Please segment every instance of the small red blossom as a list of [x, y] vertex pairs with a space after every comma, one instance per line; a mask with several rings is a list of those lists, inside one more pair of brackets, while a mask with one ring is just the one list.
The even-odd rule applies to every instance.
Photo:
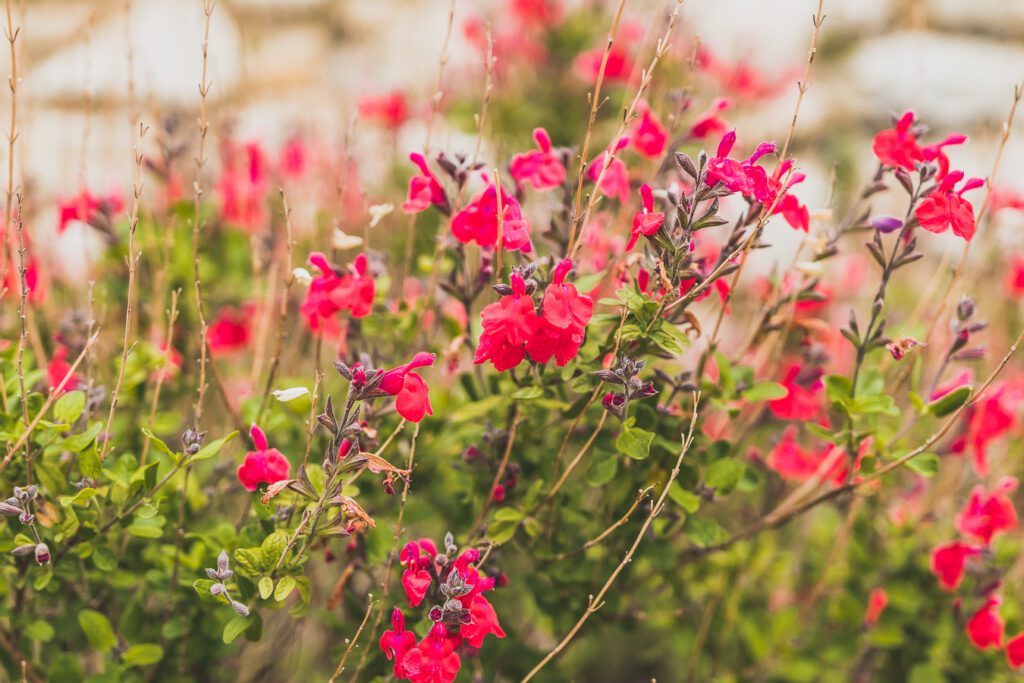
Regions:
[[741, 61], [730, 64], [714, 55], [707, 47], [702, 45], [697, 54], [697, 68], [718, 81], [722, 88], [740, 98], [751, 100], [761, 100], [775, 97], [792, 78], [793, 69], [788, 69], [774, 79], [770, 79], [745, 61]]
[[368, 261], [364, 253], [357, 257], [349, 270], [340, 275], [327, 260], [326, 256], [319, 252], [313, 252], [309, 258], [309, 263], [320, 270], [321, 274], [313, 278], [308, 289], [306, 297], [300, 309], [311, 330], [318, 332], [331, 330], [336, 323], [334, 316], [341, 311], [348, 311], [353, 318], [364, 318], [371, 312], [375, 294], [375, 283], [372, 277], [367, 274]]
[[410, 108], [405, 94], [400, 91], [394, 91], [384, 94], [363, 96], [359, 101], [358, 109], [360, 117], [378, 124], [392, 132], [399, 130], [410, 119]]
[[[633, 72], [633, 63], [627, 52], [618, 45], [613, 45], [608, 52], [607, 62], [605, 66], [603, 78], [606, 83], [627, 83]], [[574, 70], [578, 77], [588, 83], [595, 84], [601, 71], [601, 66], [605, 51], [605, 47], [596, 47], [579, 53], [574, 62]]]
[[227, 141], [224, 146], [224, 167], [215, 187], [221, 199], [221, 217], [227, 223], [254, 232], [263, 228], [266, 224], [269, 216], [266, 204], [266, 199], [270, 186], [267, 171], [268, 165], [266, 155], [258, 142], [246, 142], [239, 151], [231, 141]]
[[476, 196], [452, 219], [451, 226], [452, 233], [459, 242], [465, 243], [474, 242], [483, 247], [492, 249], [496, 247], [500, 236], [502, 245], [506, 250], [530, 253], [532, 249], [529, 232], [529, 226], [522, 212], [521, 206], [513, 194], [502, 188], [500, 207], [498, 201], [498, 189], [492, 182], [484, 190]]
[[654, 212], [654, 197], [650, 185], [645, 184], [640, 187], [642, 202], [642, 210], [634, 214], [633, 224], [629, 241], [626, 246], [626, 251], [632, 250], [641, 235], [650, 236], [655, 235], [664, 222], [665, 214], [661, 212]]
[[67, 362], [68, 350], [63, 344], [59, 344], [54, 348], [54, 353], [47, 367], [47, 376], [50, 388], [56, 390], [64, 381], [64, 385], [60, 390], [60, 394], [75, 390], [84, 386], [84, 382], [78, 374], [71, 372], [71, 363]]
[[731, 107], [731, 101], [726, 98], [716, 98], [707, 110], [698, 115], [689, 132], [689, 137], [693, 139], [703, 139], [707, 137], [719, 137], [725, 135], [729, 128], [727, 122], [719, 115]]
[[616, 142], [615, 146], [597, 156], [591, 163], [587, 171], [589, 180], [598, 184], [598, 190], [604, 195], [610, 198], [616, 198], [622, 203], [628, 202], [630, 191], [629, 175], [628, 168], [622, 160], [615, 155], [629, 144], [630, 140], [628, 137], [622, 137]]
[[658, 158], [664, 153], [668, 140], [668, 132], [646, 102], [641, 102], [638, 108], [639, 116], [633, 123], [630, 130], [630, 142], [633, 148], [642, 155], [651, 158]]
[[112, 193], [106, 196], [95, 196], [87, 189], [83, 189], [76, 195], [58, 202], [58, 208], [59, 220], [57, 229], [58, 233], [63, 233], [71, 222], [75, 221], [92, 224], [101, 216], [111, 216], [124, 210], [124, 200], [118, 195]]
[[781, 382], [788, 392], [786, 396], [769, 402], [769, 408], [774, 415], [781, 419], [802, 421], [813, 420], [820, 412], [824, 386], [819, 372], [812, 373], [808, 376], [802, 376], [802, 369], [800, 365], [794, 364], [789, 367]]
[[[723, 136], [716, 151], [716, 155], [709, 160], [705, 183], [710, 187], [722, 182], [729, 191], [741, 193], [749, 198], [755, 198], [755, 178], [751, 175], [756, 172], [752, 170], [756, 168], [764, 175], [764, 170], [756, 166], [757, 161], [762, 157], [775, 151], [774, 143], [764, 142], [759, 145], [751, 156], [742, 161], [737, 161], [728, 157], [736, 142], [737, 137], [734, 129]], [[766, 175], [762, 184], [767, 187]]]
[[807, 481], [819, 473], [825, 462], [832, 454], [832, 448], [822, 449], [817, 451], [805, 450], [796, 440], [796, 429], [791, 427], [785, 430], [781, 439], [771, 451], [766, 460], [766, 464], [784, 479], [799, 482]]
[[880, 131], [875, 137], [873, 144], [873, 150], [880, 163], [886, 166], [912, 171], [915, 169], [915, 162], [922, 161], [923, 157], [915, 134], [911, 131], [914, 121], [914, 112], [908, 111], [902, 115], [893, 128]]
[[966, 418], [967, 426], [963, 437], [953, 444], [953, 450], [959, 452], [969, 449], [973, 457], [973, 463], [976, 471], [983, 476], [988, 473], [988, 448], [990, 444], [1007, 433], [1016, 426], [1016, 419], [1008, 386], [1004, 383], [999, 383], [989, 389], [983, 397], [968, 408]]
[[240, 310], [230, 307], [221, 308], [216, 317], [210, 324], [207, 331], [207, 341], [212, 355], [217, 356], [225, 355], [243, 350], [250, 344], [250, 326], [253, 307], [249, 305]]
[[544, 364], [554, 357], [558, 366], [563, 367], [576, 356], [584, 339], [586, 326], [593, 315], [594, 302], [589, 296], [580, 294], [574, 284], [563, 282], [572, 268], [572, 261], [566, 258], [555, 267], [550, 285], [546, 288], [542, 301], [542, 312], [525, 346], [532, 360]]
[[524, 359], [526, 352], [526, 344], [534, 332], [538, 324], [533, 298], [526, 293], [526, 284], [519, 272], [513, 272], [510, 277], [511, 293], [498, 301], [487, 305], [481, 312], [482, 330], [473, 363], [480, 364], [490, 361], [497, 371], [505, 371], [517, 366]]
[[966, 506], [957, 518], [956, 523], [957, 530], [961, 533], [979, 540], [987, 546], [995, 534], [1017, 528], [1018, 518], [1014, 506], [1008, 495], [1016, 489], [1018, 484], [1016, 478], [1004, 477], [991, 492], [980, 485], [975, 487]]
[[395, 607], [392, 614], [392, 629], [384, 632], [379, 641], [380, 646], [389, 661], [394, 661], [393, 672], [396, 679], [404, 679], [408, 676], [403, 663], [405, 656], [416, 644], [416, 638], [414, 633], [405, 630], [405, 621], [404, 616], [399, 608]]
[[539, 192], [548, 191], [558, 187], [563, 183], [566, 177], [566, 170], [560, 155], [552, 149], [551, 140], [544, 128], [536, 128], [532, 133], [539, 149], [515, 155], [510, 162], [510, 173], [518, 185], [529, 185]]
[[265, 434], [257, 425], [253, 424], [250, 431], [250, 436], [257, 449], [246, 454], [243, 464], [238, 467], [237, 472], [238, 479], [246, 490], [255, 491], [259, 484], [272, 484], [289, 478], [290, 470], [290, 463], [277, 449], [269, 448]]
[[409, 183], [407, 199], [402, 206], [402, 210], [407, 214], [421, 213], [432, 205], [447, 209], [448, 205], [447, 198], [443, 188], [427, 165], [425, 157], [421, 153], [414, 152], [409, 155], [409, 159], [420, 169], [420, 175], [411, 177]]
[[962, 197], [965, 192], [983, 186], [984, 180], [977, 178], [967, 179], [959, 191], [954, 188], [964, 176], [963, 171], [953, 171], [944, 178], [936, 189], [929, 194], [918, 206], [914, 212], [922, 228], [934, 233], [942, 233], [951, 228], [953, 233], [968, 242], [973, 238], [976, 228], [974, 210], [970, 202]]
[[1024, 666], [1024, 633], [1020, 633], [1009, 640], [1006, 644], [1005, 651], [1008, 663], [1011, 668], [1018, 669]]
[[979, 650], [992, 649], [1000, 649], [1002, 645], [1004, 628], [1004, 623], [997, 610], [1000, 600], [997, 596], [989, 596], [983, 606], [968, 620], [965, 630], [972, 644]]
[[938, 578], [940, 586], [947, 591], [951, 591], [957, 588], [962, 580], [967, 559], [981, 554], [981, 549], [965, 543], [955, 541], [938, 547], [933, 552], [931, 558], [931, 570]]
[[419, 374], [411, 371], [417, 368], [427, 367], [433, 364], [435, 360], [435, 354], [420, 352], [407, 364], [394, 368], [386, 373], [380, 383], [380, 389], [388, 394], [396, 397], [396, 410], [403, 418], [412, 422], [419, 422], [427, 415], [433, 415], [429, 399], [429, 387]]
[[1005, 281], [1005, 287], [1008, 293], [1012, 298], [1017, 299], [1024, 298], [1024, 253], [1017, 252], [1011, 257]]
[[461, 659], [455, 651], [457, 642], [449, 636], [446, 627], [438, 622], [431, 629], [428, 635], [418, 644], [407, 653], [402, 662], [406, 678], [414, 683], [453, 683], [461, 666]]
[[875, 626], [888, 603], [888, 597], [886, 591], [879, 587], [872, 590], [869, 595], [867, 608], [864, 619], [865, 625], [869, 628]]

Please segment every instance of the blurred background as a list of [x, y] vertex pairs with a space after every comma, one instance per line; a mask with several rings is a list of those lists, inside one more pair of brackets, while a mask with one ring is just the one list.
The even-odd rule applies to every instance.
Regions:
[[[980, 177], [988, 174], [1016, 82], [1024, 76], [1024, 0], [826, 0], [826, 17], [813, 78], [801, 112], [795, 150], [810, 179], [797, 192], [812, 210], [825, 205], [832, 163], [862, 181], [874, 170], [868, 137], [888, 123], [887, 114], [913, 107], [935, 130], [935, 140], [954, 130], [971, 135], [973, 144], [948, 149], [955, 166]], [[148, 123], [178, 113], [189, 127], [197, 106], [203, 17], [201, 0], [12, 0], [20, 64], [17, 163], [23, 188], [32, 188], [41, 220], [32, 229], [56, 250], [51, 258], [78, 252], [89, 231], [68, 230], [57, 240], [47, 240], [49, 197], [70, 196], [82, 187], [127, 192], [132, 178], [133, 110], [137, 107]], [[326, 145], [340, 146], [347, 130], [364, 185], [371, 187], [390, 167], [390, 155], [375, 154], [384, 140], [400, 152], [422, 146], [426, 116], [414, 117], [390, 139], [372, 126], [352, 126], [360, 98], [401, 91], [416, 112], [426, 112], [435, 84], [450, 0], [218, 0], [210, 33], [211, 133], [215, 137], [229, 130], [239, 139], [257, 139], [272, 148], [300, 131]], [[683, 3], [679, 50], [707, 44], [721, 60], [749, 64], [779, 85], [775, 92], [729, 116], [743, 139], [784, 139], [806, 53], [816, 0], [720, 0]], [[467, 39], [468, 25], [484, 16], [500, 29], [502, 4], [496, 0], [456, 1], [447, 80], [465, 98], [483, 89], [480, 50]], [[652, 35], [661, 32], [669, 1], [629, 0], [626, 19]], [[1024, 135], [1009, 141], [998, 184], [1024, 191]], [[440, 121], [435, 140], [441, 148], [471, 149], [474, 131], [444, 130]], [[5, 91], [0, 120], [6, 130], [10, 118]], [[612, 4], [595, 0], [567, 0], [565, 6]], [[8, 74], [10, 58], [4, 44], [0, 73]], [[1019, 221], [1019, 212], [1003, 212], [997, 222]], [[658, 88], [684, 88], [686, 83], [665, 83], [663, 74]]]

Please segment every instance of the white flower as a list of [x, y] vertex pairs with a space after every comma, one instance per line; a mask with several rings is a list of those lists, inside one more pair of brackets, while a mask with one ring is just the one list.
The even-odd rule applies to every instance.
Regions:
[[287, 403], [310, 394], [309, 389], [305, 387], [296, 387], [292, 388], [284, 389], [272, 391], [272, 394], [276, 399], [283, 403]]
[[298, 283], [304, 286], [309, 286], [313, 280], [312, 276], [308, 270], [301, 267], [297, 267], [292, 272], [292, 278]]
[[348, 250], [362, 245], [363, 241], [361, 237], [349, 235], [340, 229], [335, 229], [332, 241], [332, 248], [340, 250]]
[[393, 211], [395, 207], [392, 203], [383, 204], [370, 206], [368, 210], [371, 217], [369, 225], [370, 228], [376, 227], [382, 219]]

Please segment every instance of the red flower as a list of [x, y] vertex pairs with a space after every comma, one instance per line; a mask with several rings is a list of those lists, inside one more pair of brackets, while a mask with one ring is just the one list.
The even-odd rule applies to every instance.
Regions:
[[120, 196], [113, 194], [103, 197], [94, 196], [88, 189], [83, 189], [75, 196], [62, 200], [58, 204], [59, 221], [57, 231], [63, 233], [70, 222], [77, 221], [91, 224], [100, 215], [110, 216], [124, 209], [124, 203]]
[[250, 304], [240, 310], [229, 307], [222, 308], [218, 313], [216, 319], [210, 323], [207, 332], [207, 341], [212, 355], [219, 356], [242, 350], [248, 346], [250, 339], [250, 317], [253, 312], [253, 308]]
[[800, 365], [796, 364], [789, 367], [781, 383], [787, 390], [787, 396], [769, 402], [769, 408], [774, 415], [781, 419], [805, 421], [814, 419], [818, 415], [821, 405], [821, 396], [825, 386], [817, 373], [813, 373], [814, 377], [806, 378], [800, 378], [802, 369]]
[[1010, 666], [1015, 669], [1019, 669], [1024, 663], [1024, 633], [1020, 633], [1008, 641], [1005, 649], [1007, 660]]
[[955, 190], [955, 186], [964, 176], [963, 171], [953, 171], [942, 180], [939, 186], [928, 195], [916, 209], [915, 215], [923, 228], [934, 233], [941, 233], [951, 228], [954, 234], [968, 241], [972, 239], [976, 229], [974, 212], [972, 204], [961, 197], [965, 192], [982, 186], [984, 181], [978, 178], [967, 179], [960, 190]]
[[475, 595], [470, 605], [470, 623], [461, 625], [460, 634], [471, 647], [480, 648], [486, 636], [492, 634], [499, 638], [505, 637], [505, 633], [498, 622], [497, 616], [493, 607], [487, 599], [481, 595]]
[[771, 81], [747, 63], [742, 61], [732, 64], [727, 63], [714, 56], [705, 46], [701, 46], [697, 55], [697, 64], [698, 68], [716, 79], [724, 89], [738, 97], [754, 100], [771, 98], [778, 94], [782, 87], [790, 81], [790, 70]]
[[981, 484], [973, 489], [968, 503], [956, 520], [956, 527], [960, 533], [980, 540], [987, 546], [995, 534], [1015, 528], [1019, 522], [1013, 503], [1007, 495], [1017, 488], [1018, 481], [1012, 477], [1004, 477], [993, 491], [987, 493]]
[[987, 452], [989, 444], [1015, 426], [1016, 420], [1007, 391], [1007, 385], [1000, 383], [993, 388], [980, 400], [968, 408], [966, 433], [954, 446], [954, 450], [962, 451], [969, 447], [974, 457], [975, 470], [982, 476], [988, 473]]
[[519, 185], [529, 184], [537, 191], [546, 191], [556, 188], [564, 182], [566, 175], [566, 170], [559, 154], [553, 151], [550, 138], [544, 128], [537, 128], [532, 132], [539, 149], [515, 155], [510, 162], [510, 173]]
[[581, 295], [573, 284], [563, 282], [572, 268], [572, 261], [566, 258], [555, 267], [551, 283], [545, 291], [542, 302], [542, 312], [532, 334], [525, 344], [531, 358], [538, 363], [546, 363], [554, 356], [559, 367], [563, 367], [576, 356], [583, 341], [586, 327], [593, 314], [594, 302], [589, 296]]
[[931, 559], [931, 570], [937, 577], [942, 588], [948, 591], [954, 590], [960, 583], [963, 577], [965, 564], [968, 558], [980, 555], [981, 551], [979, 548], [957, 541], [937, 547], [933, 552]]
[[668, 132], [646, 102], [641, 102], [639, 106], [640, 117], [633, 122], [630, 132], [630, 142], [639, 153], [650, 158], [657, 158], [663, 154], [667, 145], [668, 137]]
[[1002, 645], [1004, 625], [997, 608], [1001, 600], [996, 596], [989, 596], [982, 607], [971, 617], [966, 626], [967, 635], [974, 646], [978, 649], [983, 650], [992, 648], [1000, 649]]
[[388, 130], [394, 132], [401, 128], [410, 118], [409, 104], [404, 94], [400, 91], [394, 91], [389, 93], [378, 95], [367, 95], [362, 97], [359, 102], [359, 115], [368, 120], [376, 122]]
[[872, 590], [869, 595], [867, 608], [864, 620], [865, 625], [869, 628], [873, 627], [877, 622], [881, 614], [887, 605], [888, 601], [888, 597], [886, 591], [879, 587]]
[[447, 200], [444, 190], [427, 165], [425, 157], [419, 153], [414, 152], [409, 155], [410, 160], [420, 169], [421, 175], [410, 177], [407, 200], [402, 204], [402, 210], [407, 214], [419, 213], [434, 205], [444, 208], [448, 206]]
[[481, 312], [482, 330], [473, 363], [479, 364], [490, 361], [497, 371], [505, 371], [517, 366], [525, 357], [527, 342], [539, 324], [532, 297], [526, 294], [526, 283], [518, 272], [513, 272], [510, 276], [511, 293], [498, 301], [487, 305]]
[[634, 214], [633, 223], [630, 239], [626, 246], [626, 251], [631, 250], [635, 245], [640, 235], [651, 236], [657, 233], [664, 221], [665, 216], [664, 212], [654, 212], [654, 198], [650, 185], [645, 184], [640, 187], [642, 202], [642, 210]]
[[[754, 153], [742, 162], [730, 159], [729, 155], [736, 141], [736, 134], [734, 130], [727, 133], [722, 137], [715, 156], [710, 159], [705, 182], [709, 187], [721, 182], [732, 192], [739, 192], [751, 199], [764, 197], [767, 190], [767, 177], [763, 169], [756, 166], [756, 162], [764, 155], [774, 153], [775, 149], [774, 143], [764, 142], [758, 145]], [[757, 175], [763, 174], [761, 197], [755, 197], [755, 180]]]
[[[610, 198], [616, 198], [622, 203], [628, 202], [630, 192], [629, 175], [627, 165], [616, 156], [612, 159], [611, 155], [616, 154], [628, 145], [630, 141], [628, 137], [623, 137], [618, 140], [613, 149], [603, 152], [592, 161], [588, 169], [588, 177], [592, 182], [599, 183], [598, 188], [601, 193]], [[604, 170], [607, 163], [608, 169]]]
[[364, 318], [371, 312], [375, 294], [375, 283], [372, 277], [367, 274], [368, 263], [365, 254], [359, 255], [354, 261], [349, 271], [339, 275], [327, 260], [325, 255], [319, 252], [312, 252], [308, 262], [320, 270], [321, 274], [313, 278], [308, 289], [306, 297], [300, 309], [311, 330], [319, 332], [331, 329], [335, 314], [344, 310], [349, 311], [353, 318]]
[[706, 111], [698, 115], [689, 132], [689, 137], [696, 139], [702, 139], [706, 137], [725, 135], [728, 129], [727, 124], [720, 114], [731, 107], [731, 102], [726, 98], [716, 98]]
[[1010, 296], [1016, 299], [1024, 298], [1024, 253], [1017, 252], [1011, 257], [1009, 267], [1005, 281], [1006, 288]]
[[[624, 83], [629, 80], [633, 71], [633, 64], [627, 52], [617, 45], [613, 45], [609, 51], [603, 77], [605, 83]], [[596, 83], [604, 57], [605, 47], [596, 47], [578, 54], [574, 62], [574, 70], [581, 79], [592, 84]]]
[[304, 176], [308, 166], [308, 151], [305, 141], [299, 136], [293, 136], [283, 145], [280, 151], [278, 164], [282, 174], [287, 178], [298, 179]]
[[502, 246], [507, 250], [518, 250], [528, 254], [533, 250], [529, 234], [529, 226], [523, 215], [520, 205], [514, 195], [502, 189], [500, 211], [498, 205], [498, 189], [493, 183], [489, 183], [485, 190], [476, 196], [452, 219], [451, 230], [456, 239], [463, 243], [476, 242], [479, 246], [493, 249], [497, 247], [500, 225]]
[[407, 673], [403, 664], [403, 660], [407, 652], [415, 646], [416, 640], [415, 634], [405, 630], [405, 619], [400, 609], [395, 607], [392, 614], [392, 630], [385, 631], [382, 635], [379, 642], [381, 649], [385, 654], [388, 660], [394, 660], [393, 671], [395, 678], [400, 680], [407, 678]]
[[907, 111], [897, 122], [894, 128], [880, 131], [876, 136], [873, 143], [873, 150], [876, 156], [883, 165], [895, 168], [899, 167], [909, 171], [915, 171], [915, 162], [924, 160], [921, 149], [917, 143], [916, 135], [911, 131], [915, 116], [913, 111]]
[[404, 418], [412, 422], [420, 422], [424, 416], [433, 414], [429, 399], [429, 387], [420, 375], [411, 371], [417, 368], [430, 366], [434, 363], [435, 355], [430, 353], [420, 352], [415, 355], [412, 361], [387, 372], [384, 376], [379, 386], [385, 392], [396, 397], [396, 411]]
[[412, 607], [418, 606], [427, 594], [432, 581], [431, 571], [434, 567], [434, 560], [438, 553], [435, 544], [429, 539], [422, 539], [405, 544], [398, 559], [405, 569], [401, 579], [408, 601]]
[[272, 484], [289, 478], [290, 470], [290, 463], [278, 450], [269, 448], [265, 434], [257, 425], [253, 424], [250, 431], [251, 438], [256, 447], [256, 451], [251, 451], [246, 454], [243, 464], [238, 467], [237, 475], [244, 488], [249, 491], [255, 491], [260, 483]]
[[402, 664], [407, 678], [414, 683], [452, 683], [456, 677], [461, 665], [460, 657], [455, 651], [456, 643], [449, 635], [444, 624], [435, 623], [425, 638], [405, 655]]
[[768, 455], [766, 462], [768, 466], [780, 475], [783, 479], [800, 482], [809, 480], [817, 474], [831, 453], [831, 448], [820, 450], [816, 452], [806, 450], [796, 442], [796, 429], [791, 427], [785, 430], [781, 439]]
[[267, 163], [265, 153], [257, 142], [246, 143], [242, 148], [244, 159], [240, 157], [234, 145], [230, 141], [225, 144], [225, 159], [223, 172], [217, 183], [216, 188], [221, 198], [221, 216], [225, 222], [236, 225], [250, 231], [256, 231], [266, 224], [268, 216], [265, 200], [269, 187], [266, 171]]
[[68, 350], [63, 344], [59, 344], [55, 347], [53, 356], [47, 367], [47, 375], [50, 388], [55, 390], [67, 377], [67, 380], [59, 393], [65, 393], [84, 386], [84, 382], [78, 374], [71, 372], [71, 364], [67, 362]]

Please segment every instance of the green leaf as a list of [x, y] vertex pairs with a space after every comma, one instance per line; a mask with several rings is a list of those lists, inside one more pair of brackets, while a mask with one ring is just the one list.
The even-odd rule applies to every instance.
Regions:
[[938, 471], [940, 464], [940, 460], [937, 454], [929, 452], [925, 452], [918, 455], [903, 464], [906, 468], [920, 475], [927, 477], [934, 476]]
[[701, 502], [701, 498], [697, 495], [685, 489], [676, 480], [670, 488], [668, 495], [671, 500], [681, 506], [684, 511], [690, 514], [694, 513], [699, 509]]
[[[66, 437], [61, 444], [63, 449], [69, 451], [79, 453], [84, 451], [96, 438], [103, 429], [103, 424], [97, 421], [88, 426], [83, 432]], [[96, 478], [89, 474], [83, 469], [83, 475]], [[97, 467], [95, 476], [99, 477], [99, 469]], [[98, 456], [96, 460], [98, 463]]]
[[927, 406], [928, 411], [937, 417], [943, 417], [953, 413], [967, 402], [973, 391], [973, 387], [969, 386], [962, 386], [954, 389], [938, 399], [929, 403]]
[[58, 500], [61, 506], [66, 508], [74, 504], [87, 505], [89, 501], [97, 495], [97, 490], [90, 487], [86, 487], [79, 490], [74, 496], [60, 496]]
[[55, 631], [51, 624], [41, 619], [37, 619], [26, 626], [24, 630], [24, 635], [28, 637], [30, 640], [42, 642], [49, 642], [55, 637]]
[[213, 457], [228, 443], [238, 436], [238, 431], [236, 430], [221, 438], [213, 441], [204, 446], [195, 454], [189, 459], [189, 463], [205, 460]]
[[261, 545], [260, 554], [262, 558], [261, 566], [266, 571], [270, 571], [274, 569], [284, 553], [287, 547], [288, 541], [288, 534], [282, 530], [276, 530], [265, 538]]
[[154, 644], [139, 644], [133, 645], [126, 649], [122, 655], [122, 659], [127, 666], [145, 666], [155, 664], [162, 660], [164, 653], [163, 649], [160, 645]]
[[274, 593], [274, 581], [268, 576], [263, 576], [258, 583], [258, 587], [260, 598], [264, 600], [268, 599]]
[[650, 334], [650, 339], [663, 350], [674, 355], [678, 355], [684, 352], [690, 345], [690, 340], [686, 334], [670, 323], [663, 321]]
[[649, 457], [650, 447], [655, 435], [654, 433], [642, 429], [624, 425], [622, 430], [616, 439], [615, 444], [616, 448], [621, 452], [634, 459], [641, 460]]
[[262, 554], [258, 548], [240, 548], [235, 550], [234, 555], [234, 560], [241, 570], [251, 576], [256, 576], [262, 573]]
[[171, 458], [172, 462], [177, 462], [180, 456], [175, 452], [161, 439], [155, 435], [152, 431], [144, 427], [141, 430], [144, 435], [149, 439], [157, 450]]
[[236, 638], [247, 630], [254, 622], [247, 617], [243, 617], [238, 615], [226, 624], [223, 631], [222, 638], [224, 643], [229, 644], [233, 642]]
[[78, 623], [90, 644], [96, 650], [106, 653], [117, 645], [118, 641], [108, 618], [98, 611], [86, 609], [78, 613]]
[[780, 399], [788, 396], [788, 390], [783, 385], [769, 381], [765, 381], [756, 384], [742, 392], [741, 397], [745, 401], [753, 403]]
[[829, 375], [824, 377], [824, 381], [826, 390], [826, 395], [830, 401], [843, 405], [847, 405], [852, 393], [852, 382], [848, 377], [840, 375]]
[[69, 425], [74, 424], [79, 418], [84, 410], [86, 397], [84, 391], [71, 391], [61, 396], [54, 405], [53, 410], [54, 419], [60, 422]]
[[279, 580], [275, 589], [274, 590], [274, 597], [275, 601], [280, 602], [284, 601], [291, 593], [295, 587], [296, 583], [294, 578], [290, 576], [284, 576]]
[[532, 400], [540, 398], [545, 394], [541, 387], [533, 386], [525, 387], [518, 390], [511, 395], [511, 398], [515, 400]]
[[705, 482], [707, 486], [717, 489], [722, 493], [728, 493], [734, 489], [744, 474], [746, 467], [744, 463], [736, 458], [727, 457], [714, 462], [706, 469]]

